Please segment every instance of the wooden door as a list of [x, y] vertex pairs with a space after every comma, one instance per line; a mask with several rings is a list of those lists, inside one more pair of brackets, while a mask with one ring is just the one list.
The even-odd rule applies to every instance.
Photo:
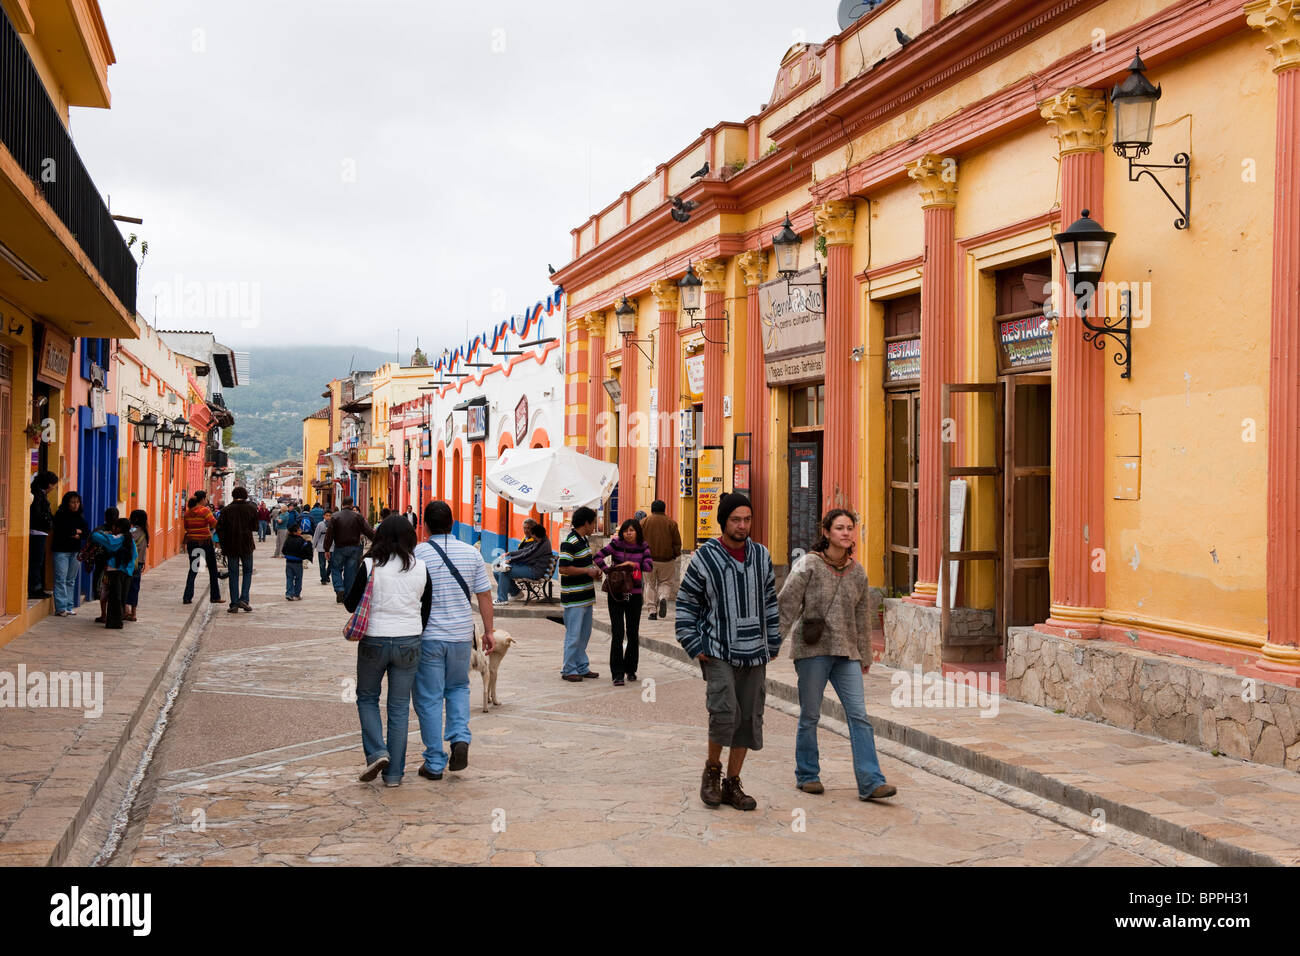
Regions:
[[916, 581], [918, 546], [917, 498], [919, 483], [919, 391], [888, 392], [886, 408], [888, 444], [886, 458], [887, 495], [885, 504], [887, 537], [886, 583], [893, 593], [909, 595]]
[[1007, 377], [1005, 441], [1003, 601], [1005, 626], [1027, 626], [1045, 621], [1050, 614], [1050, 580], [1049, 553], [1051, 534], [1051, 377], [1047, 375], [1017, 375]]
[[7, 613], [5, 596], [7, 592], [7, 580], [8, 526], [10, 494], [12, 386], [12, 353], [10, 349], [0, 346], [0, 614]]

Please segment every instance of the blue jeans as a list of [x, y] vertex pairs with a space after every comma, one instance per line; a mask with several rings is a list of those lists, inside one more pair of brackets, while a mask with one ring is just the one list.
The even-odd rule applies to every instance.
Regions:
[[346, 595], [350, 590], [361, 558], [362, 548], [359, 544], [354, 546], [334, 546], [331, 557], [331, 568], [333, 587], [336, 592], [342, 592]]
[[[418, 717], [424, 750], [423, 758], [430, 771], [440, 774], [447, 765], [448, 755], [442, 743], [471, 742], [469, 726], [470, 708], [469, 676], [472, 647], [470, 642], [455, 642], [439, 640], [422, 641], [420, 660], [414, 684], [414, 708]], [[444, 733], [444, 700], [446, 721]]]
[[542, 576], [542, 572], [525, 565], [512, 566], [510, 570], [505, 572], [495, 572], [498, 587], [497, 594], [499, 600], [504, 601], [510, 596], [520, 594], [521, 590], [514, 584], [514, 580], [519, 579], [537, 580]]
[[303, 575], [303, 561], [285, 560], [286, 581], [286, 597], [295, 597], [301, 595]]
[[[382, 777], [386, 781], [400, 780], [404, 773], [411, 691], [420, 657], [420, 636], [413, 635], [401, 637], [366, 637], [359, 643], [357, 662], [357, 706], [362, 732], [363, 746], [367, 765], [386, 754], [390, 762]], [[387, 708], [388, 728], [386, 742], [378, 704], [382, 683], [386, 674], [388, 678]]]
[[53, 590], [55, 611], [71, 610], [74, 606], [78, 576], [80, 568], [76, 552], [53, 552], [54, 572]]
[[253, 554], [240, 557], [228, 556], [230, 599], [230, 605], [234, 606], [240, 603], [248, 603], [251, 586], [251, 577], [253, 570]]
[[800, 712], [797, 728], [795, 746], [797, 785], [818, 780], [820, 771], [817, 732], [823, 696], [828, 679], [834, 688], [843, 708], [849, 726], [852, 757], [859, 796], [866, 796], [886, 781], [879, 765], [874, 742], [874, 733], [866, 714], [861, 663], [845, 657], [815, 656], [794, 661], [798, 677]]
[[266, 538], [269, 532], [269, 522], [259, 520], [258, 525], [258, 531], [259, 541], [265, 541]]
[[564, 655], [562, 670], [563, 675], [588, 673], [590, 669], [586, 648], [592, 631], [593, 605], [580, 607], [564, 607], [562, 612], [565, 630]]

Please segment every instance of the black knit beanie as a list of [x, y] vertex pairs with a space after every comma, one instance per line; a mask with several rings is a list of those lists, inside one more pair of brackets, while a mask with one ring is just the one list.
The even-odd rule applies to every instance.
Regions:
[[732, 492], [722, 495], [719, 500], [717, 511], [717, 519], [720, 527], [725, 528], [728, 517], [737, 507], [748, 507], [752, 509], [752, 504], [746, 495]]

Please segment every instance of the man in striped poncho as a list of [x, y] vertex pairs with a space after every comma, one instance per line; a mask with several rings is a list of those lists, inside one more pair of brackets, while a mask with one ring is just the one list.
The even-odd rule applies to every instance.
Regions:
[[[700, 792], [703, 803], [712, 808], [724, 802], [741, 810], [755, 810], [757, 802], [743, 791], [739, 775], [748, 750], [761, 750], [766, 663], [777, 656], [781, 642], [775, 574], [767, 548], [749, 540], [753, 509], [747, 496], [732, 493], [720, 497], [717, 514], [722, 536], [701, 543], [689, 564], [679, 589], [676, 605], [676, 638], [689, 655], [699, 661], [706, 684], [706, 703], [709, 714], [708, 754]], [[722, 748], [729, 747], [726, 779], [722, 778]]]

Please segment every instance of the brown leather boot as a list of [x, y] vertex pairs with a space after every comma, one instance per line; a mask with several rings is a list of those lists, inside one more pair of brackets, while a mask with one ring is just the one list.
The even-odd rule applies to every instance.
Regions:
[[756, 809], [757, 803], [754, 798], [744, 793], [741, 784], [740, 777], [726, 777], [722, 782], [722, 801], [740, 810], [751, 811]]
[[720, 762], [707, 761], [702, 777], [700, 793], [701, 800], [709, 807], [714, 808], [720, 806], [722, 799], [722, 766]]

